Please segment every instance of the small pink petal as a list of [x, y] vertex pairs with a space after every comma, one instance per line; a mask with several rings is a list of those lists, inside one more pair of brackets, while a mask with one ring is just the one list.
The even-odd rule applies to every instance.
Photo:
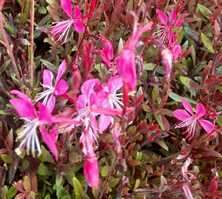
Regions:
[[135, 55], [133, 51], [128, 49], [124, 49], [121, 53], [117, 58], [116, 60], [117, 68], [119, 74], [122, 78], [124, 82], [128, 85], [130, 91], [135, 89], [137, 82], [136, 66], [135, 61]]
[[59, 96], [65, 94], [66, 93], [68, 89], [68, 85], [66, 81], [62, 79], [56, 84], [55, 88], [55, 92], [54, 90], [55, 94], [55, 95]]
[[158, 9], [157, 8], [156, 12], [159, 20], [161, 24], [166, 25], [167, 25], [168, 21], [168, 16], [162, 11]]
[[14, 98], [15, 99], [11, 99], [10, 102], [14, 107], [16, 110], [19, 116], [22, 117], [30, 119], [32, 119], [36, 118], [35, 109], [33, 105], [33, 104], [28, 101], [26, 101], [22, 99]]
[[64, 59], [60, 65], [58, 70], [56, 79], [55, 84], [59, 83], [58, 82], [62, 77], [66, 70], [67, 66], [67, 64], [65, 60]]
[[65, 13], [70, 17], [72, 17], [72, 1], [70, 0], [60, 0], [60, 4]]
[[50, 150], [53, 155], [56, 161], [57, 159], [58, 161], [58, 152], [56, 144], [58, 135], [57, 136], [57, 132], [56, 129], [52, 129], [48, 134], [48, 132], [43, 126], [42, 128], [41, 126], [40, 131], [42, 138], [43, 142], [47, 145], [48, 149]]
[[181, 57], [182, 53], [182, 50], [180, 45], [179, 44], [175, 44], [171, 50], [172, 52], [174, 61], [177, 61], [178, 58]]
[[98, 188], [99, 186], [99, 170], [98, 161], [96, 157], [96, 156], [89, 157], [89, 156], [85, 158], [84, 161], [83, 170], [84, 168], [84, 175], [89, 186], [94, 188]]
[[186, 120], [191, 117], [191, 115], [186, 111], [182, 109], [178, 109], [173, 112], [174, 117], [181, 121], [182, 121]]
[[199, 103], [196, 105], [196, 114], [198, 118], [200, 118], [204, 116], [205, 114], [206, 116], [206, 110], [203, 104]]
[[81, 89], [81, 93], [87, 96], [90, 96], [93, 91], [94, 94], [95, 90], [94, 90], [97, 84], [98, 86], [100, 83], [101, 82], [97, 79], [90, 79], [86, 81], [82, 84]]
[[110, 92], [111, 93], [115, 93], [120, 89], [123, 87], [123, 83], [122, 79], [118, 76], [114, 76], [109, 79], [107, 84], [109, 88]]
[[73, 24], [75, 31], [79, 33], [83, 33], [85, 30], [85, 26], [82, 20], [83, 19], [75, 19]]
[[198, 120], [198, 121], [201, 126], [208, 134], [212, 133], [215, 128], [215, 125], [211, 122], [207, 120], [203, 119], [202, 119]]
[[44, 70], [43, 73], [43, 87], [44, 85], [52, 87], [52, 85], [53, 77], [54, 77], [52, 72], [48, 70]]
[[85, 108], [86, 105], [87, 107], [87, 102], [88, 102], [86, 97], [84, 96], [86, 95], [79, 95], [76, 101], [76, 106], [77, 110], [81, 110], [81, 109]]
[[51, 123], [52, 119], [51, 113], [50, 112], [47, 107], [47, 106], [44, 105], [40, 103], [38, 103], [38, 107], [39, 111], [38, 116], [39, 116], [39, 120], [45, 123]]
[[187, 111], [191, 114], [193, 114], [193, 109], [189, 102], [187, 100], [183, 99], [182, 102], [183, 107], [187, 110], [185, 111]]
[[32, 104], [32, 101], [28, 96], [21, 92], [17, 90], [11, 90], [10, 93], [17, 96], [17, 97], [22, 99], [23, 100], [28, 102]]
[[101, 133], [106, 130], [109, 126], [109, 124], [110, 126], [113, 120], [112, 117], [103, 115], [102, 114], [99, 118], [99, 129]]
[[56, 101], [56, 99], [54, 95], [51, 95], [48, 100], [47, 104], [46, 105], [49, 112], [52, 113], [55, 107]]
[[75, 8], [73, 9], [74, 11], [74, 17], [72, 18], [77, 19], [82, 19], [82, 14], [79, 6], [78, 5], [73, 7]]

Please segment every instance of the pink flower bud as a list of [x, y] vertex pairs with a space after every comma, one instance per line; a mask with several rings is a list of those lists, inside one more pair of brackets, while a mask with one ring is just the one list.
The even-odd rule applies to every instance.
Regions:
[[167, 80], [170, 80], [171, 72], [172, 70], [173, 56], [171, 52], [168, 48], [166, 48], [162, 50], [161, 53], [162, 59], [162, 63], [164, 66], [165, 76]]
[[87, 182], [90, 187], [94, 188], [98, 188], [99, 184], [99, 172], [98, 161], [96, 157], [97, 156], [86, 156], [86, 158], [84, 160], [84, 175]]

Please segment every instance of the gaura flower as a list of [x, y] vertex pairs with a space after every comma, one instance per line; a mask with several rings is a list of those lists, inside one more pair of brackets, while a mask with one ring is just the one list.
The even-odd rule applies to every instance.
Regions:
[[[12, 89], [11, 94], [15, 95], [16, 97], [10, 100], [10, 102], [17, 112], [19, 116], [23, 119], [25, 123], [20, 130], [17, 139], [21, 142], [16, 150], [20, 154], [24, 149], [28, 155], [36, 156], [36, 152], [38, 156], [41, 154], [41, 150], [40, 143], [38, 135], [38, 129], [40, 130], [43, 138], [43, 140], [48, 147], [51, 151], [56, 159], [57, 159], [57, 152], [55, 144], [56, 140], [57, 139], [54, 139], [50, 140], [50, 138], [45, 136], [48, 136], [47, 130], [45, 130], [45, 126], [48, 125], [52, 124], [52, 117], [46, 106], [40, 103], [37, 106], [37, 110], [33, 104], [31, 99], [27, 96], [21, 92], [17, 90], [13, 90]], [[49, 135], [51, 136], [51, 132]]]
[[84, 82], [81, 88], [81, 95], [78, 97], [76, 102], [77, 114], [76, 120], [80, 120], [81, 121], [81, 125], [83, 129], [80, 139], [80, 143], [82, 144], [82, 150], [85, 157], [84, 160], [84, 175], [89, 186], [96, 188], [98, 187], [99, 181], [99, 172], [97, 159], [94, 150], [94, 145], [96, 144], [98, 135], [98, 127], [97, 120], [96, 118], [99, 114], [92, 111], [91, 108], [95, 106], [96, 100], [96, 92], [97, 86], [101, 86], [99, 80], [95, 79], [91, 79]]
[[54, 83], [54, 76], [52, 72], [48, 70], [44, 70], [43, 73], [43, 83], [42, 85], [45, 90], [37, 95], [36, 100], [37, 102], [41, 100], [43, 100], [42, 104], [46, 105], [49, 111], [52, 112], [55, 106], [56, 101], [56, 97], [64, 95], [67, 91], [68, 89], [68, 85], [66, 81], [62, 79], [62, 77], [64, 74], [66, 70], [67, 65], [65, 60], [63, 60], [59, 67], [55, 81]]
[[162, 45], [166, 43], [169, 45], [173, 43], [176, 39], [176, 34], [174, 30], [175, 28], [180, 27], [182, 26], [183, 22], [184, 21], [182, 17], [179, 17], [177, 12], [176, 10], [172, 10], [169, 14], [166, 14], [162, 11], [158, 9], [157, 8], [156, 13], [160, 24], [158, 24], [158, 29], [159, 29], [155, 34]]
[[215, 127], [215, 125], [211, 122], [205, 119], [203, 119], [206, 114], [206, 110], [203, 104], [199, 103], [196, 106], [195, 110], [193, 110], [192, 106], [185, 100], [183, 100], [182, 103], [184, 109], [178, 109], [173, 112], [174, 117], [175, 117], [182, 122], [177, 125], [176, 124], [176, 128], [182, 128], [187, 127], [186, 134], [187, 132], [187, 137], [188, 139], [192, 139], [195, 134], [196, 129], [197, 125], [200, 125], [205, 131], [205, 132], [209, 134], [212, 133]]
[[138, 27], [137, 21], [135, 18], [135, 22], [133, 32], [131, 36], [128, 40], [118, 56], [117, 56], [116, 60], [116, 64], [118, 73], [122, 79], [124, 84], [126, 84], [129, 91], [131, 91], [135, 89], [137, 82], [136, 63], [136, 57], [135, 53], [136, 49], [136, 46], [139, 40], [143, 33], [149, 31], [152, 27], [153, 23], [151, 22], [146, 24], [146, 25]]
[[[89, 186], [96, 188], [98, 188], [99, 180], [99, 172], [97, 159], [94, 151], [97, 144], [98, 135], [103, 132], [107, 126], [103, 128], [103, 130], [99, 129], [99, 125], [100, 117], [104, 117], [104, 115], [110, 116], [121, 115], [121, 111], [116, 111], [116, 109], [112, 109], [109, 107], [115, 107], [118, 100], [114, 98], [119, 96], [111, 96], [109, 100], [107, 99], [108, 95], [103, 90], [103, 86], [98, 79], [89, 79], [82, 84], [81, 89], [81, 93], [78, 97], [76, 103], [77, 114], [74, 121], [79, 121], [78, 126], [81, 126], [83, 128], [82, 133], [80, 137], [80, 142], [82, 145], [82, 149], [84, 156], [84, 175]], [[111, 94], [118, 90], [120, 83], [116, 83], [111, 86], [111, 81], [108, 86], [105, 90], [108, 92], [112, 91]], [[104, 105], [107, 98], [106, 104], [107, 106]]]
[[69, 19], [63, 21], [57, 22], [52, 26], [50, 31], [56, 41], [65, 42], [67, 41], [71, 27], [77, 32], [80, 33], [85, 31], [85, 26], [83, 22], [83, 18], [79, 6], [72, 6], [72, 1], [70, 0], [60, 0], [60, 4], [63, 10], [69, 18]]

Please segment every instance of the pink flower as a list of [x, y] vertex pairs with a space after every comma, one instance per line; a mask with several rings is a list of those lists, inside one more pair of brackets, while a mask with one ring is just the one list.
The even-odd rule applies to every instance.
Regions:
[[168, 45], [172, 43], [176, 40], [176, 34], [174, 31], [175, 28], [177, 27], [181, 27], [183, 23], [183, 19], [182, 17], [178, 17], [178, 12], [177, 14], [176, 10], [172, 10], [168, 15], [166, 14], [162, 11], [158, 9], [156, 11], [158, 19], [160, 23], [159, 25], [159, 29], [155, 34], [158, 38], [161, 44], [169, 43], [168, 44]]
[[91, 156], [86, 156], [84, 160], [84, 164], [83, 167], [84, 171], [84, 175], [89, 186], [94, 188], [98, 188], [99, 186], [99, 170], [98, 161], [95, 155]]
[[[84, 164], [84, 175], [89, 186], [97, 188], [99, 183], [99, 173], [98, 164], [94, 150], [97, 144], [97, 139], [99, 135], [103, 131], [100, 131], [98, 121], [104, 121], [107, 125], [107, 122], [111, 121], [105, 117], [105, 115], [110, 116], [108, 115], [114, 116], [117, 114], [121, 114], [121, 112], [114, 109], [108, 107], [115, 107], [118, 100], [114, 98], [119, 96], [110, 96], [110, 98], [107, 98], [109, 93], [114, 94], [118, 90], [121, 84], [118, 80], [113, 80], [104, 88], [98, 79], [89, 79], [82, 84], [81, 89], [81, 93], [78, 97], [76, 103], [77, 114], [74, 120], [79, 121], [78, 126], [82, 126], [83, 130], [80, 138], [80, 142], [82, 145], [82, 150], [85, 157]], [[106, 119], [102, 120], [99, 118], [103, 117]], [[106, 124], [103, 130], [108, 127]], [[103, 89], [108, 92], [107, 94]]]
[[136, 66], [136, 61], [135, 63], [136, 57], [135, 53], [136, 49], [136, 45], [138, 42], [143, 33], [150, 30], [152, 27], [153, 23], [148, 23], [144, 26], [140, 26], [139, 28], [136, 19], [135, 21], [133, 33], [126, 43], [124, 47], [117, 58], [116, 59], [116, 64], [118, 73], [122, 79], [124, 83], [125, 84], [126, 84], [130, 92], [136, 88], [137, 81]]
[[176, 124], [176, 128], [182, 128], [187, 127], [187, 131], [186, 131], [188, 140], [189, 139], [192, 139], [195, 134], [196, 128], [198, 123], [208, 134], [212, 133], [215, 127], [215, 125], [211, 122], [205, 119], [202, 118], [205, 116], [206, 116], [206, 110], [203, 104], [199, 103], [196, 106], [196, 108], [194, 112], [193, 109], [191, 105], [185, 100], [183, 100], [182, 104], [184, 108], [185, 109], [177, 109], [177, 110], [173, 112], [174, 117], [175, 117], [182, 122], [177, 125]]
[[56, 96], [60, 96], [64, 95], [67, 91], [68, 89], [68, 85], [66, 81], [62, 79], [62, 77], [66, 70], [67, 65], [65, 60], [63, 60], [63, 61], [60, 65], [57, 74], [54, 84], [53, 83], [54, 76], [52, 72], [48, 70], [44, 70], [43, 73], [43, 83], [42, 85], [45, 90], [37, 95], [36, 100], [37, 101], [43, 100], [43, 104], [46, 105], [49, 111], [52, 112], [55, 106], [56, 100]]
[[41, 155], [41, 149], [37, 131], [38, 127], [43, 137], [43, 141], [47, 144], [52, 153], [56, 156], [57, 152], [55, 144], [55, 142], [52, 151], [52, 144], [48, 144], [51, 142], [54, 142], [57, 140], [48, 141], [50, 140], [47, 140], [52, 138], [46, 138], [46, 130], [43, 131], [45, 125], [50, 125], [52, 122], [52, 117], [46, 106], [40, 103], [38, 105], [36, 110], [35, 106], [33, 104], [31, 99], [27, 96], [21, 92], [17, 90], [13, 90], [12, 89], [11, 94], [17, 96], [9, 101], [16, 110], [19, 116], [23, 119], [25, 123], [22, 127], [18, 134], [18, 135], [17, 139], [20, 140], [20, 144], [16, 150], [19, 154], [20, 153], [25, 149], [27, 154], [32, 154], [32, 156], [35, 156], [37, 151], [37, 155]]
[[53, 36], [56, 41], [66, 42], [69, 35], [69, 32], [72, 26], [78, 33], [84, 32], [85, 30], [85, 26], [83, 22], [83, 18], [79, 6], [76, 6], [72, 7], [72, 1], [70, 0], [60, 0], [60, 4], [63, 10], [69, 18], [70, 19], [59, 22], [55, 23], [56, 24], [51, 27], [51, 32]]

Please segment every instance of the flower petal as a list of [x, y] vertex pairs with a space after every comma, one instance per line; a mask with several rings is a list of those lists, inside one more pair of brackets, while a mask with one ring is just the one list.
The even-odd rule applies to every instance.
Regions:
[[90, 79], [86, 81], [82, 84], [81, 89], [81, 93], [84, 95], [89, 96], [96, 91], [94, 90], [95, 86], [100, 84], [100, 81], [97, 79]]
[[123, 83], [121, 78], [118, 76], [113, 76], [115, 77], [111, 77], [108, 81], [108, 84], [107, 82], [110, 92], [111, 93], [116, 93], [119, 89], [123, 87]]
[[49, 112], [52, 113], [55, 107], [56, 99], [54, 95], [51, 95], [48, 100], [47, 104], [46, 105]]
[[48, 149], [50, 150], [56, 160], [58, 160], [58, 152], [56, 144], [57, 140], [57, 136], [58, 137], [56, 129], [52, 129], [48, 134], [48, 132], [43, 126], [42, 128], [41, 126], [40, 131], [42, 138], [43, 142], [47, 145]]
[[99, 117], [99, 130], [101, 133], [106, 130], [109, 126], [110, 124], [111, 126], [112, 120], [113, 122], [112, 117], [103, 115], [102, 115]]
[[44, 85], [52, 87], [52, 85], [53, 77], [54, 77], [52, 72], [48, 70], [44, 70], [43, 73], [43, 87]]
[[198, 121], [201, 126], [208, 134], [212, 133], [215, 128], [215, 125], [211, 122], [207, 120], [203, 119], [202, 119], [198, 120]]
[[63, 60], [59, 67], [57, 74], [56, 80], [55, 83], [56, 85], [62, 77], [66, 70], [67, 66], [67, 64], [65, 60]]
[[79, 32], [83, 32], [85, 31], [85, 27], [83, 21], [81, 10], [80, 10], [79, 6], [74, 6], [74, 14], [73, 18], [74, 22], [74, 28], [77, 32], [81, 33]]
[[66, 81], [62, 79], [56, 84], [55, 91], [55, 95], [59, 96], [65, 94], [66, 93], [68, 89], [68, 85]]
[[174, 117], [181, 121], [182, 121], [186, 120], [191, 117], [191, 115], [186, 111], [182, 109], [178, 109], [173, 112]]
[[20, 98], [25, 101], [32, 103], [32, 101], [28, 96], [21, 92], [17, 90], [11, 90], [10, 93], [17, 96], [19, 98]]
[[80, 19], [75, 19], [73, 24], [75, 31], [79, 33], [83, 33], [85, 30], [85, 26], [82, 20]]
[[72, 1], [70, 0], [60, 0], [60, 4], [65, 13], [70, 17], [72, 17]]
[[98, 188], [99, 184], [99, 170], [98, 161], [96, 157], [97, 156], [88, 157], [88, 156], [84, 159], [84, 163], [83, 167], [84, 171], [84, 175], [89, 186], [94, 188]]
[[196, 106], [196, 114], [198, 118], [200, 118], [204, 116], [205, 114], [206, 116], [206, 110], [203, 104], [202, 103], [198, 103]]
[[166, 25], [167, 25], [168, 21], [168, 16], [162, 11], [158, 9], [157, 8], [156, 13], [161, 24]]
[[38, 106], [39, 111], [38, 116], [39, 116], [39, 120], [45, 123], [51, 123], [52, 119], [52, 117], [47, 107], [48, 106], [46, 106], [41, 103], [39, 103]]
[[19, 116], [22, 117], [29, 119], [34, 119], [36, 116], [35, 112], [35, 108], [34, 108], [33, 104], [28, 101], [23, 100], [25, 99], [13, 98], [15, 99], [11, 99], [10, 102], [13, 105], [16, 110]]
[[187, 110], [185, 111], [187, 111], [191, 114], [193, 114], [193, 109], [189, 102], [187, 100], [183, 99], [182, 102], [183, 107]]
[[136, 66], [135, 63], [135, 55], [133, 51], [128, 49], [124, 49], [121, 53], [117, 58], [116, 60], [117, 68], [119, 74], [122, 78], [124, 82], [128, 85], [130, 91], [135, 89], [137, 82]]

